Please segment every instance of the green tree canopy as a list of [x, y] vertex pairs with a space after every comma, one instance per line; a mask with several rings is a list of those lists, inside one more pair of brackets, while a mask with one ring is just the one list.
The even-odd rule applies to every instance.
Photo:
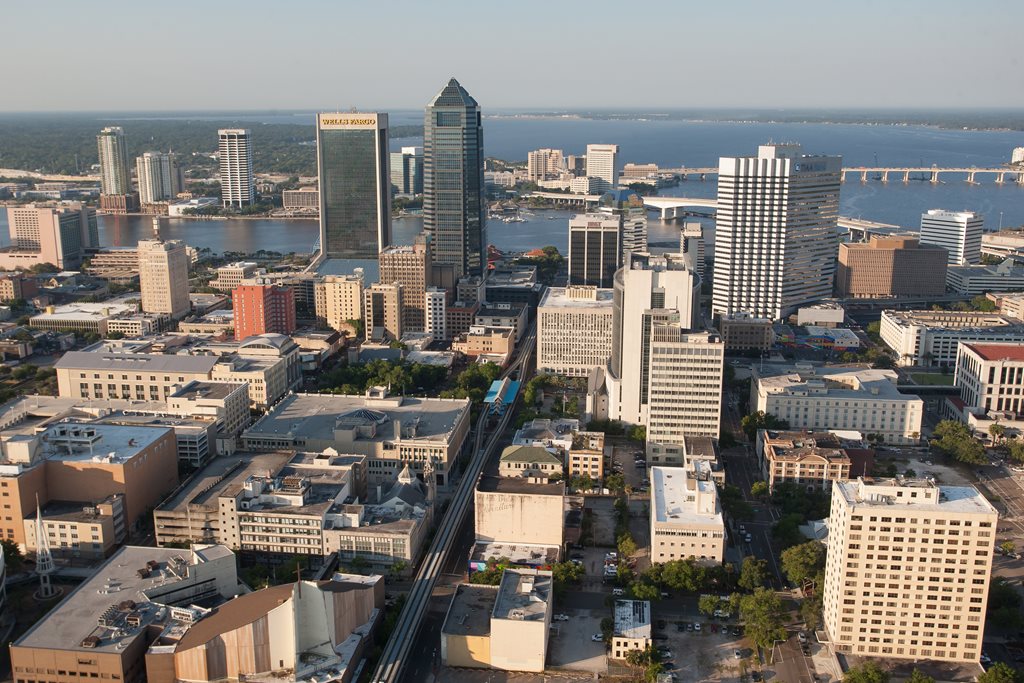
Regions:
[[986, 464], [985, 450], [981, 443], [975, 439], [970, 429], [962, 423], [951, 420], [944, 420], [939, 422], [934, 431], [931, 445], [947, 455], [959, 461], [970, 464]]
[[804, 581], [815, 577], [824, 570], [826, 558], [826, 547], [818, 541], [809, 541], [804, 543], [788, 548], [781, 553], [781, 568], [791, 583], [798, 586]]
[[788, 421], [778, 418], [772, 414], [761, 411], [756, 412], [745, 416], [741, 419], [741, 428], [749, 439], [753, 440], [759, 429], [788, 429], [789, 425]]
[[785, 612], [781, 598], [771, 589], [763, 588], [758, 588], [753, 594], [744, 596], [740, 599], [740, 615], [745, 624], [746, 634], [758, 647], [767, 648], [771, 646], [775, 640], [780, 640], [786, 638], [786, 631], [784, 627]]
[[1024, 678], [1019, 672], [1003, 662], [996, 662], [991, 666], [981, 675], [977, 677], [977, 683], [1021, 683]]
[[910, 676], [907, 680], [907, 683], [936, 683], [934, 678], [928, 675], [916, 668], [914, 668]]
[[843, 678], [843, 683], [888, 683], [890, 679], [889, 674], [881, 669], [874, 661], [867, 661], [860, 665], [852, 667], [847, 671]]
[[769, 580], [768, 565], [767, 561], [762, 559], [758, 559], [752, 556], [748, 556], [743, 559], [737, 584], [742, 588], [749, 591], [753, 591], [767, 585]]

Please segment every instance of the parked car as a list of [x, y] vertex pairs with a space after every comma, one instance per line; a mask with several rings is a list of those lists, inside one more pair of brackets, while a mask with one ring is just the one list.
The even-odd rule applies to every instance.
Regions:
[[602, 634], [594, 634], [591, 638], [592, 643], [593, 642], [603, 642], [604, 638]]
[[701, 631], [701, 624], [699, 623], [695, 623], [694, 626], [694, 631], [699, 632]]
[[555, 614], [552, 618], [556, 621], [569, 621], [569, 616], [565, 614]]
[[735, 650], [734, 653], [734, 658], [738, 660], [743, 658], [742, 657], [742, 652], [739, 650]]
[[798, 639], [801, 644], [806, 644], [808, 641], [807, 636], [805, 632], [802, 631], [798, 633]]
[[615, 596], [623, 596], [625, 591], [621, 588], [616, 587], [612, 589], [612, 594]]

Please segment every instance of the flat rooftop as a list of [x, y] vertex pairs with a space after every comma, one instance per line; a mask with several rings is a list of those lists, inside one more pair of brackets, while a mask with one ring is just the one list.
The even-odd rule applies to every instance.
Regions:
[[677, 525], [693, 525], [723, 527], [724, 523], [715, 483], [709, 480], [699, 480], [689, 475], [683, 468], [654, 466], [650, 468], [651, 490], [651, 513], [657, 523]]
[[205, 399], [223, 399], [243, 387], [237, 383], [193, 381], [177, 390], [169, 395], [170, 398]]
[[[147, 604], [142, 592], [174, 580], [174, 573], [167, 566], [177, 558], [192, 565], [192, 551], [180, 549], [125, 546], [118, 551], [89, 578], [77, 587], [13, 645], [18, 647], [91, 652], [120, 653], [124, 648], [123, 644], [133, 642], [140, 637], [146, 638], [147, 628], [127, 629], [127, 633], [118, 637], [114, 629], [98, 625], [97, 619], [109, 608], [127, 600], [138, 602], [146, 612], [156, 612], [156, 607], [151, 603]], [[147, 579], [140, 577], [138, 569], [151, 561], [158, 563]], [[96, 647], [81, 647], [82, 640], [91, 635], [99, 638]], [[145, 621], [151, 621], [156, 614], [147, 614]], [[207, 559], [200, 555], [200, 561]]]
[[578, 298], [570, 298], [567, 293], [567, 288], [548, 287], [540, 301], [539, 308], [583, 308], [606, 309], [610, 312], [612, 308], [613, 298], [613, 289], [596, 289], [596, 299]]
[[511, 563], [529, 566], [543, 566], [550, 565], [558, 561], [560, 548], [556, 546], [540, 546], [534, 545], [486, 542], [477, 542], [471, 552], [471, 559], [478, 562], [485, 562], [492, 558], [507, 557]]
[[490, 493], [525, 494], [540, 495], [563, 496], [565, 488], [563, 483], [534, 483], [525, 478], [519, 477], [503, 477], [484, 475], [480, 477], [477, 488], [479, 492]]
[[997, 514], [996, 508], [973, 486], [940, 486], [930, 479], [896, 477], [892, 479], [863, 479], [834, 482], [835, 487], [851, 507], [863, 508], [908, 509], [918, 511], [930, 511], [957, 514]]
[[503, 573], [492, 615], [496, 619], [504, 619], [522, 621], [544, 621], [552, 595], [553, 580], [551, 572], [533, 569], [506, 569]]
[[[245, 431], [244, 436], [248, 438], [273, 437], [335, 441], [334, 431], [340, 420], [347, 423], [379, 422], [376, 436], [368, 440], [379, 441], [392, 440], [394, 436], [393, 426], [389, 423], [400, 420], [403, 427], [402, 441], [417, 440], [447, 442], [462, 414], [469, 410], [469, 399], [438, 399], [406, 397], [369, 398], [362, 395], [291, 394], [278, 403], [270, 412]], [[415, 424], [415, 436], [410, 435], [408, 429]]]
[[64, 369], [79, 370], [178, 373], [200, 373], [208, 375], [221, 358], [214, 356], [129, 353], [113, 353], [74, 351], [64, 354], [54, 367], [59, 370]]
[[973, 312], [917, 310], [903, 311], [885, 310], [882, 315], [889, 318], [903, 327], [914, 325], [921, 326], [931, 329], [962, 330], [982, 330], [996, 328], [1001, 332], [1018, 331], [1024, 332], [1024, 323], [1014, 318], [994, 312]]
[[499, 587], [471, 584], [459, 584], [453, 596], [442, 629], [442, 634], [458, 636], [486, 636], [490, 634], [490, 620], [498, 595]]
[[995, 344], [973, 343], [960, 343], [965, 347], [973, 351], [981, 358], [988, 361], [1024, 361], [1024, 343], [1020, 344]]
[[650, 601], [628, 600], [615, 600], [613, 636], [632, 639], [650, 639], [652, 634]]
[[719, 455], [717, 443], [717, 439], [711, 437], [697, 436], [686, 436], [684, 440], [685, 451], [688, 458], [708, 459], [717, 460]]
[[165, 427], [104, 424], [68, 421], [51, 424], [46, 430], [42, 446], [46, 459], [70, 462], [89, 462], [123, 464], [135, 457], [172, 431]]
[[213, 509], [217, 507], [217, 496], [228, 487], [238, 488], [251, 476], [265, 476], [269, 471], [272, 475], [278, 473], [291, 458], [293, 453], [285, 451], [255, 454], [238, 454], [216, 458], [194, 475], [191, 481], [158, 506], [157, 511], [171, 511], [185, 514], [187, 505], [198, 505]]
[[754, 375], [757, 386], [762, 393], [806, 396], [810, 398], [827, 396], [831, 398], [855, 398], [864, 400], [919, 401], [919, 396], [900, 393], [897, 388], [897, 374], [893, 370], [862, 367], [820, 366], [765, 366], [763, 370], [755, 370]]

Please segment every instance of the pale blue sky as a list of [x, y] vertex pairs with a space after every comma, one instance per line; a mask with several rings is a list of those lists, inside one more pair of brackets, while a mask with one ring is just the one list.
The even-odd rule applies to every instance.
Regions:
[[23, 0], [4, 6], [4, 40], [0, 42], [0, 62], [5, 66], [0, 111], [82, 110], [313, 109], [355, 106], [366, 109], [419, 109], [454, 74], [486, 109], [757, 107], [931, 108], [1024, 107], [1024, 60], [1020, 55], [1020, 29], [1024, 22], [1024, 3], [1019, 0], [813, 0], [718, 1], [648, 0], [622, 2], [442, 0], [233, 1]]

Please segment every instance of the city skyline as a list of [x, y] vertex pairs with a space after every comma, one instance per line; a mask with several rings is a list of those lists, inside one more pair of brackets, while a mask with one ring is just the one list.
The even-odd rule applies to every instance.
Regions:
[[[213, 5], [185, 2], [177, 13], [199, 12], [210, 25], [228, 21], [242, 35], [273, 35], [275, 52], [259, 63], [263, 82], [289, 82], [287, 89], [253, 88], [245, 78], [229, 83], [196, 81], [182, 91], [147, 76], [165, 65], [180, 73], [203, 72], [212, 63], [235, 58], [233, 42], [193, 42], [163, 54], [148, 49], [149, 33], [131, 28], [156, 24], [165, 18], [159, 6], [141, 7], [120, 2], [64, 7], [56, 23], [43, 7], [18, 6], [10, 20], [19, 26], [5, 44], [10, 63], [14, 55], [32, 53], [41, 70], [59, 66], [65, 77], [62, 89], [30, 82], [7, 94], [0, 111], [308, 108], [324, 110], [350, 104], [379, 110], [415, 108], [424, 97], [423, 86], [456, 75], [488, 108], [602, 106], [602, 85], [628, 79], [638, 93], [636, 106], [677, 108], [685, 106], [750, 107], [1018, 107], [1024, 105], [1024, 81], [1005, 52], [1024, 16], [1020, 5], [996, 0], [968, 5], [950, 2], [832, 7], [798, 0], [769, 6], [746, 2], [742, 12], [732, 7], [685, 8], [666, 2], [651, 3], [634, 20], [645, 35], [648, 64], [680, 64], [677, 72], [612, 60], [588, 74], [578, 74], [569, 88], [553, 67], [549, 52], [524, 50], [517, 69], [494, 79], [488, 59], [468, 60], [464, 57], [522, 44], [523, 36], [534, 35], [538, 18], [551, 27], [584, 36], [602, 27], [613, 5], [598, 2], [583, 13], [576, 6], [527, 3], [511, 11], [462, 12], [460, 40], [446, 43], [431, 38], [446, 29], [447, 14], [406, 1], [391, 3], [390, 39], [405, 49], [383, 52], [362, 68], [340, 72], [332, 67], [374, 50], [375, 32], [355, 32], [343, 42], [329, 39], [338, 20], [373, 22], [369, 7], [337, 7], [315, 2], [317, 22], [283, 21], [266, 3], [249, 3], [244, 14], [232, 3]], [[124, 76], [134, 87], [115, 93], [97, 91], [90, 76], [96, 65], [127, 51], [150, 55], [150, 59], [123, 63]], [[73, 49], [81, 32], [97, 36], [86, 59]], [[957, 49], [936, 49], [934, 35], [958, 35]], [[721, 55], [713, 69], [688, 68], [701, 56]], [[703, 27], [686, 33], [685, 43], [678, 40], [686, 26]], [[299, 60], [275, 58], [275, 54], [304, 55]], [[774, 59], [757, 60], [770, 46]], [[49, 50], [39, 53], [44, 31]], [[724, 39], [730, 47], [727, 55], [721, 52]], [[407, 58], [418, 51], [424, 59]]]

